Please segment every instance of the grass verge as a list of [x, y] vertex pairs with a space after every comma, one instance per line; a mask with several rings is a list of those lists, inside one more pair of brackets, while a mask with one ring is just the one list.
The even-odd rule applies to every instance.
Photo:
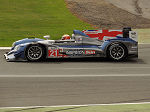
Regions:
[[129, 104], [125, 105], [117, 105], [101, 106], [85, 106], [69, 107], [56, 107], [46, 108], [42, 107], [32, 108], [22, 108], [10, 109], [12, 108], [8, 109], [0, 109], [0, 112], [149, 112], [150, 108], [150, 104]]
[[52, 38], [50, 39], [58, 39], [64, 34], [69, 33], [67, 34], [71, 34], [74, 29], [84, 30], [85, 29], [91, 29], [90, 25], [80, 20], [71, 13], [66, 7], [64, 0], [0, 0], [0, 46], [11, 46], [14, 41], [28, 37], [34, 37], [41, 38], [45, 35], [50, 34]]

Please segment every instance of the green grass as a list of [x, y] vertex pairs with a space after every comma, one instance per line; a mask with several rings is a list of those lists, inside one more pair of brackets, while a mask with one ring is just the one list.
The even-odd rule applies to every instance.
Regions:
[[26, 108], [10, 109], [12, 108], [8, 109], [0, 109], [0, 112], [150, 112], [150, 104], [133, 104], [131, 105], [121, 105], [105, 106], [92, 106], [86, 107], [80, 106], [82, 107], [78, 106], [80, 107], [59, 107], [43, 108]]
[[75, 29], [81, 30], [86, 29], [92, 29], [90, 25], [78, 19], [78, 18], [71, 14], [71, 13], [66, 7], [64, 0], [0, 0], [0, 46], [11, 46], [11, 45], [14, 41], [28, 37], [33, 37], [41, 38], [45, 35], [50, 34], [52, 38], [50, 39], [58, 39], [64, 34], [69, 33], [67, 34], [72, 34], [72, 31]]

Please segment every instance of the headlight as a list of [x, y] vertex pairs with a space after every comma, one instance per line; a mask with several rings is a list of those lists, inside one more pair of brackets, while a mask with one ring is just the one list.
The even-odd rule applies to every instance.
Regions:
[[18, 51], [19, 50], [21, 46], [19, 45], [17, 45], [14, 49], [14, 51]]

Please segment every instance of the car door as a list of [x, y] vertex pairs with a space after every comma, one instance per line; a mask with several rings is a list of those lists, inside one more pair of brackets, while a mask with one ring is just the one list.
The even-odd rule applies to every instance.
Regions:
[[79, 57], [83, 56], [84, 52], [83, 51], [82, 41], [82, 37], [79, 37], [78, 39], [78, 37], [74, 39], [68, 40], [59, 40], [55, 41], [55, 43], [50, 47], [48, 47], [48, 58], [57, 58], [64, 57], [62, 58], [67, 57]]
[[58, 45], [60, 50], [60, 53], [65, 55], [67, 57], [82, 57], [84, 53], [83, 50], [82, 37], [80, 36], [81, 37], [77, 37], [73, 40], [75, 41], [72, 41], [68, 42], [70, 41], [62, 43], [61, 43]]

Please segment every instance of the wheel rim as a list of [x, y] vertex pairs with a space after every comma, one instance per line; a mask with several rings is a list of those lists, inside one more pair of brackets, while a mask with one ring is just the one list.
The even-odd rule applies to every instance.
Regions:
[[42, 48], [38, 46], [31, 46], [30, 48], [29, 46], [28, 53], [28, 58], [31, 60], [37, 60], [41, 58], [42, 54]]
[[118, 46], [112, 46], [110, 50], [110, 54], [113, 59], [118, 60], [124, 57], [124, 52], [125, 54], [124, 48], [122, 46], [116, 45]]

